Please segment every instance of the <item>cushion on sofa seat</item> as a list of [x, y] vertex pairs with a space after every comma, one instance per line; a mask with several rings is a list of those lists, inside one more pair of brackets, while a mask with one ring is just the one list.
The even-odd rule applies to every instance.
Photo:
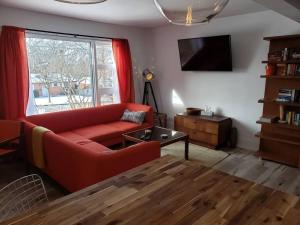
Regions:
[[59, 133], [57, 134], [77, 144], [83, 145], [88, 143], [92, 142], [92, 141], [84, 137], [72, 132], [62, 132], [64, 133]]
[[122, 131], [122, 133], [129, 132], [141, 129], [150, 127], [150, 124], [146, 123], [144, 123], [140, 125], [136, 123], [124, 121], [115, 121], [117, 122], [112, 122], [108, 124], [106, 125], [108, 125]]
[[83, 137], [75, 133], [71, 132], [64, 132], [62, 133], [56, 134], [59, 135], [69, 140], [70, 141], [96, 152], [102, 152], [111, 151], [110, 149], [104, 146], [93, 141]]
[[122, 135], [122, 131], [121, 130], [109, 125], [105, 124], [99, 124], [101, 125], [97, 125], [80, 128], [72, 131], [74, 133], [79, 135], [83, 137], [97, 142], [101, 142], [103, 140], [114, 138]]

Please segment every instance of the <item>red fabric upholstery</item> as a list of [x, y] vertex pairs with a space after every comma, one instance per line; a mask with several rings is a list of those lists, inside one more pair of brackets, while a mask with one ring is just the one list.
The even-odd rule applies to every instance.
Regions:
[[[92, 109], [87, 109], [56, 113], [52, 113], [29, 117], [25, 122], [25, 137], [29, 160], [32, 159], [31, 147], [32, 141], [31, 135], [33, 127], [37, 125], [46, 127], [49, 129], [54, 128], [55, 133], [49, 132], [44, 135], [44, 149], [46, 160], [46, 168], [45, 172], [53, 178], [68, 190], [73, 192], [88, 186], [154, 159], [160, 157], [160, 144], [156, 142], [143, 143], [136, 145], [117, 151], [113, 151], [106, 147], [113, 144], [120, 143], [122, 139], [122, 133], [136, 129], [152, 126], [153, 116], [152, 108], [148, 106], [137, 105], [133, 104], [121, 104], [117, 105], [99, 107]], [[141, 125], [120, 121], [121, 116], [126, 108], [133, 110], [147, 112], [145, 123]], [[65, 121], [66, 127], [62, 127]], [[100, 144], [93, 141], [95, 141], [102, 143]], [[112, 118], [108, 117], [112, 114]], [[66, 115], [70, 113], [69, 117]]]
[[2, 29], [0, 43], [0, 112], [0, 118], [7, 119], [15, 120], [19, 118], [24, 118], [27, 106], [29, 87], [29, 79], [28, 70], [27, 53], [25, 39], [25, 29], [20, 28], [3, 26]]
[[100, 142], [104, 140], [109, 139], [115, 138], [122, 135], [122, 131], [112, 126], [110, 126], [110, 122], [109, 124], [102, 124], [93, 126], [85, 127], [74, 130], [73, 131], [73, 132], [86, 138], [98, 142]]
[[56, 133], [59, 133], [72, 130], [79, 128], [90, 126], [94, 125], [107, 123], [120, 120], [123, 114], [123, 113], [127, 106], [126, 104], [112, 104], [114, 105], [109, 105], [92, 108], [89, 108], [74, 110], [58, 112], [44, 114], [31, 116], [30, 116], [25, 119], [31, 122], [31, 123], [46, 127]]
[[128, 41], [129, 40], [121, 39], [113, 39], [112, 42], [113, 52], [116, 64], [117, 72], [118, 76], [119, 86], [120, 99], [122, 103], [127, 103], [134, 102], [135, 100], [134, 83], [133, 79], [132, 64], [130, 48]]
[[47, 165], [47, 173], [53, 178], [70, 191], [72, 192], [76, 191], [122, 172], [157, 158], [160, 157], [160, 146], [159, 142], [151, 142], [138, 144], [119, 151], [95, 151], [88, 148], [85, 148], [55, 134], [49, 132], [45, 134], [45, 150]]
[[140, 129], [151, 127], [151, 125], [147, 123], [144, 123], [141, 125], [136, 124], [131, 122], [121, 121], [118, 121], [110, 123], [107, 125], [115, 128], [122, 132], [122, 133], [127, 132], [128, 132]]

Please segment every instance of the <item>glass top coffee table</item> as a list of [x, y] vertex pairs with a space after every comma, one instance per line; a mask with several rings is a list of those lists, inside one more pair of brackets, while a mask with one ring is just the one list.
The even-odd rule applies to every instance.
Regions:
[[185, 159], [188, 160], [189, 158], [189, 136], [186, 134], [182, 132], [176, 131], [169, 129], [156, 126], [154, 126], [154, 127], [135, 131], [126, 133], [122, 135], [123, 137], [123, 146], [126, 146], [126, 142], [129, 141], [136, 143], [148, 141], [159, 141], [162, 148], [163, 147], [179, 141], [185, 141]]

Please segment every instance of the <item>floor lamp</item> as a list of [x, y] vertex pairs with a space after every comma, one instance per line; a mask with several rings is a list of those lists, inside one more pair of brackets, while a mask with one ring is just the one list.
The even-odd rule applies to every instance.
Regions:
[[[151, 81], [153, 80], [155, 76], [154, 75], [149, 69], [145, 69], [143, 72], [143, 76], [145, 80], [144, 88], [143, 99], [143, 104], [148, 105], [149, 105], [149, 100], [150, 96], [152, 96], [154, 103], [156, 111], [156, 113], [159, 113], [158, 107], [155, 95], [153, 89]], [[160, 127], [162, 124], [161, 119], [159, 118]]]

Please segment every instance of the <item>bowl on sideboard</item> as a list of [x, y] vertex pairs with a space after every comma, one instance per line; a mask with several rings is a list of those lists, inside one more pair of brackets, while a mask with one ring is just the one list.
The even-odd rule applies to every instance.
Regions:
[[186, 111], [187, 115], [200, 115], [201, 111], [201, 109], [199, 108], [188, 107], [190, 108], [186, 108]]

